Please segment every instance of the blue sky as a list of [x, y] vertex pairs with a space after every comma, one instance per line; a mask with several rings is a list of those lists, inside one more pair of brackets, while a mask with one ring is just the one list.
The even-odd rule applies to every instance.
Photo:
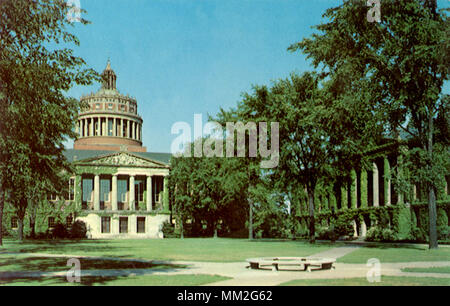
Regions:
[[[83, 57], [89, 66], [100, 72], [104, 70], [108, 57], [117, 75], [117, 87], [122, 94], [130, 94], [138, 99], [138, 111], [144, 121], [143, 132], [143, 142], [149, 152], [170, 152], [171, 143], [178, 135], [171, 135], [171, 126], [178, 121], [185, 121], [193, 126], [194, 114], [202, 114], [205, 122], [208, 114], [215, 115], [221, 107], [227, 109], [234, 107], [240, 99], [241, 93], [251, 90], [252, 84], [269, 84], [273, 80], [286, 77], [293, 71], [301, 72], [312, 69], [302, 54], [288, 52], [287, 47], [312, 33], [311, 27], [322, 22], [322, 14], [326, 9], [341, 4], [340, 0], [80, 0], [80, 6], [88, 12], [82, 16], [93, 23], [84, 27], [75, 23], [74, 32], [82, 44], [74, 50], [77, 55]], [[74, 87], [68, 94], [77, 98], [85, 94], [98, 91], [99, 84], [88, 87]], [[68, 142], [66, 146], [71, 148], [74, 143]], [[447, 0], [441, 4], [448, 6]]]

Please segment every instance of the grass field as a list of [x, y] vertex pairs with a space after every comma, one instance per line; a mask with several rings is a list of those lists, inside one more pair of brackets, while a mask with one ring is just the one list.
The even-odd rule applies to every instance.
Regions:
[[[11, 240], [4, 240], [4, 246], [0, 248], [0, 285], [137, 285], [196, 286], [229, 279], [208, 270], [194, 274], [152, 275], [156, 270], [174, 272], [185, 269], [186, 265], [173, 263], [173, 261], [202, 261], [223, 263], [232, 262], [242, 262], [251, 257], [288, 256], [304, 257], [345, 245], [343, 242], [332, 243], [320, 242], [312, 245], [304, 241], [280, 240], [257, 240], [213, 238], [206, 239], [194, 238], [183, 239], [113, 240], [49, 241], [26, 241], [21, 243]], [[429, 262], [450, 260], [450, 247], [444, 245], [437, 250], [428, 250], [425, 245], [397, 245], [380, 243], [362, 247], [338, 259], [339, 263], [366, 264], [369, 258], [377, 258], [382, 262], [411, 262], [422, 261]], [[107, 270], [146, 269], [145, 273], [139, 273], [135, 276], [123, 277], [113, 273], [107, 273], [100, 276], [82, 276], [82, 284], [69, 284], [65, 277], [47, 275], [43, 277], [30, 276], [29, 274], [17, 273], [13, 275], [14, 279], [7, 279], [9, 272], [55, 272], [68, 271], [67, 257], [54, 256], [50, 257], [44, 254], [63, 255], [72, 257], [87, 256], [103, 258], [80, 258], [82, 270]], [[383, 276], [381, 283], [369, 284], [365, 278], [316, 280], [301, 280], [289, 282], [283, 285], [337, 285], [342, 286], [365, 285], [387, 286], [406, 285], [450, 285], [450, 278], [394, 277]], [[450, 267], [442, 268], [405, 268], [404, 272], [417, 272], [450, 273]], [[164, 261], [163, 263], [149, 262], [141, 262], [136, 259], [143, 259], [151, 261]], [[118, 259], [130, 259], [126, 261]]]
[[[52, 257], [17, 255], [4, 255], [0, 254], [0, 272], [27, 271], [34, 271], [51, 272], [68, 270], [67, 263], [68, 258], [64, 257]], [[161, 264], [148, 262], [132, 261], [123, 261], [110, 259], [80, 258], [80, 264], [83, 270], [109, 270], [113, 269], [117, 270], [126, 269], [182, 269], [187, 266], [167, 263], [168, 264]]]
[[281, 284], [281, 286], [450, 286], [450, 278], [440, 278], [418, 277], [408, 277], [386, 276], [382, 276], [380, 282], [369, 283], [366, 278], [333, 279], [324, 279], [296, 280], [288, 282]]
[[98, 285], [105, 286], [198, 286], [229, 279], [229, 278], [217, 275], [195, 274], [191, 274], [189, 275], [147, 275], [127, 277], [96, 277], [88, 276], [82, 277], [80, 283], [68, 283], [65, 277], [55, 277], [15, 279], [15, 280], [0, 280], [0, 285], [5, 286], [100, 286]]
[[228, 262], [243, 261], [247, 258], [266, 256], [308, 256], [337, 246], [329, 243], [311, 245], [306, 242], [285, 240], [257, 240], [251, 241], [244, 239], [205, 239], [193, 238], [191, 239], [159, 239], [125, 240], [84, 240], [76, 242], [72, 241], [33, 241], [21, 243], [9, 240], [5, 240], [4, 247], [0, 247], [0, 254], [5, 252], [12, 253], [22, 252], [97, 256], [159, 260], [208, 261], [215, 262]]
[[450, 266], [445, 266], [447, 267], [438, 267], [420, 268], [413, 268], [409, 267], [401, 269], [404, 272], [409, 272], [428, 273], [442, 273], [446, 274], [449, 273], [450, 275]]
[[392, 263], [399, 262], [440, 261], [450, 261], [450, 247], [446, 246], [442, 246], [436, 250], [429, 250], [426, 246], [420, 245], [413, 245], [397, 246], [378, 244], [377, 245], [361, 247], [361, 248], [345, 256], [338, 259], [337, 262], [344, 263], [352, 263], [356, 264], [361, 263], [367, 263], [368, 259], [372, 258], [376, 258], [383, 262], [388, 262]]

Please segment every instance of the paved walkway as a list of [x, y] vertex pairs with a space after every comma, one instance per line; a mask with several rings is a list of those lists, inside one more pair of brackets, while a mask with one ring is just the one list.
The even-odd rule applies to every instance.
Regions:
[[[215, 274], [232, 278], [232, 279], [218, 282], [206, 285], [219, 286], [274, 286], [288, 281], [300, 279], [329, 279], [352, 278], [365, 278], [370, 268], [365, 264], [353, 264], [335, 263], [336, 270], [320, 270], [309, 273], [304, 271], [287, 271], [255, 270], [249, 269], [246, 262], [221, 263], [207, 262], [165, 261], [157, 261], [133, 259], [113, 258], [83, 256], [37, 253], [29, 254], [27, 253], [16, 253], [25, 256], [47, 257], [86, 258], [111, 259], [125, 261], [136, 261], [153, 263], [158, 264], [185, 265], [186, 268], [123, 269], [119, 270], [81, 270], [81, 276], [124, 276], [147, 275], [169, 275], [192, 274]], [[443, 262], [416, 262], [394, 263], [381, 263], [381, 274], [391, 276], [408, 276], [425, 277], [448, 278], [450, 283], [450, 275], [443, 273], [420, 273], [402, 272], [401, 269], [407, 267], [439, 267], [450, 266], [450, 261]], [[0, 272], [0, 279], [27, 277], [38, 277], [65, 276], [69, 268], [65, 271], [57, 272], [28, 272], [24, 271], [16, 272]], [[350, 253], [358, 249], [360, 246], [342, 246], [312, 255], [309, 257], [325, 257], [337, 259]]]

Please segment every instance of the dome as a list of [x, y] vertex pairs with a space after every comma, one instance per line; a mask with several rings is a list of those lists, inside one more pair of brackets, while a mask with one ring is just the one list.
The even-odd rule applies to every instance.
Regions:
[[142, 146], [142, 129], [143, 119], [138, 115], [137, 108], [137, 103], [136, 99], [127, 95], [123, 95], [117, 90], [116, 85], [117, 77], [108, 60], [105, 70], [101, 74], [103, 80], [100, 88], [98, 92], [87, 95], [81, 97], [82, 107], [79, 113], [76, 129], [78, 134], [78, 137], [74, 144], [74, 149], [85, 150], [104, 150], [119, 151], [146, 152], [146, 148]]

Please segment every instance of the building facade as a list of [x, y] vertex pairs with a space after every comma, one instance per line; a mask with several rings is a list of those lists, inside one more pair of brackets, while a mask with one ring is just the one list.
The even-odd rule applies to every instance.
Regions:
[[170, 218], [168, 198], [168, 183], [170, 154], [146, 152], [142, 142], [142, 129], [143, 121], [138, 112], [138, 105], [136, 99], [120, 93], [116, 87], [117, 77], [108, 60], [107, 68], [102, 72], [103, 82], [99, 91], [82, 97], [83, 105], [76, 126], [79, 137], [74, 143], [74, 149], [65, 151], [66, 158], [74, 164], [76, 170], [70, 182], [69, 203], [79, 208], [75, 220], [85, 221], [88, 238], [162, 238], [162, 224]]

